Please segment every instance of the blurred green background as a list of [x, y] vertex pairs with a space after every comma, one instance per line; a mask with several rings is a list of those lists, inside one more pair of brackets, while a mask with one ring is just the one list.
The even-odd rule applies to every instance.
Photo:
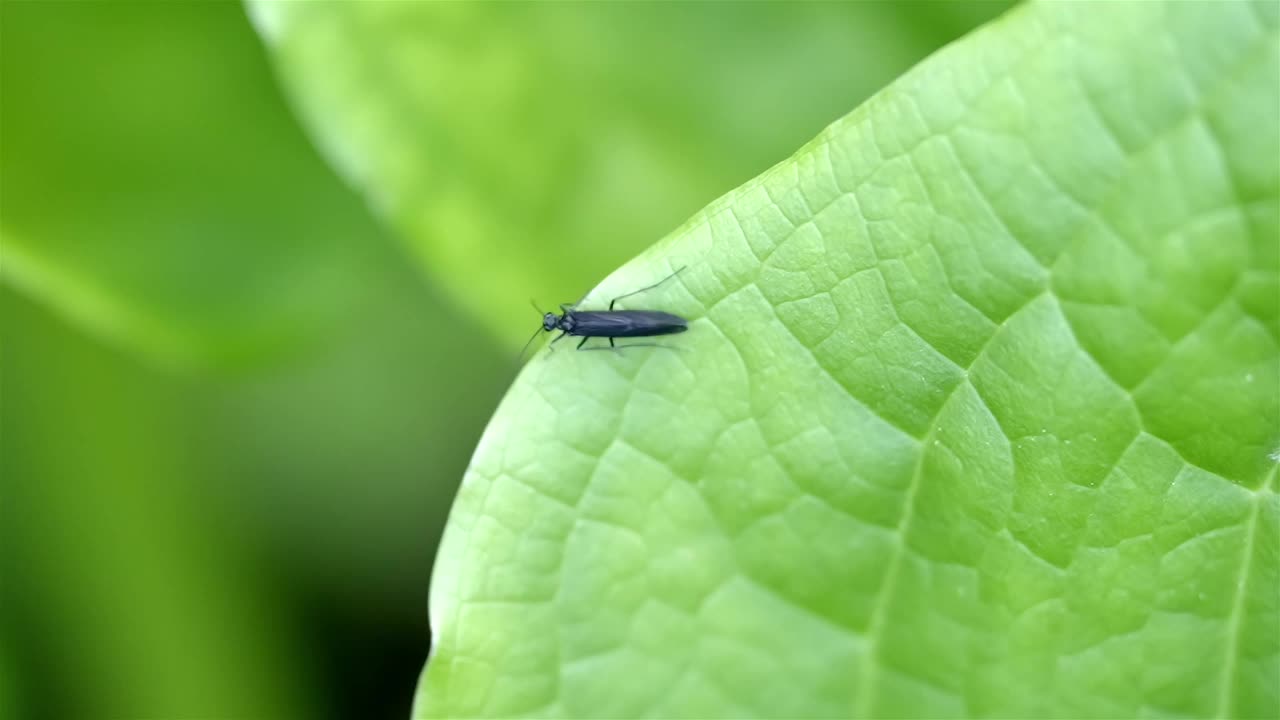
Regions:
[[[431, 99], [384, 130], [396, 143], [342, 142], [384, 98], [325, 97], [299, 82], [295, 37], [267, 48], [239, 3], [6, 2], [0, 8], [0, 469], [3, 482], [0, 528], [0, 717], [406, 717], [430, 641], [425, 607], [432, 558], [454, 490], [488, 415], [516, 371], [515, 351], [537, 322], [522, 298], [567, 302], [705, 204], [773, 164], [927, 54], [1005, 9], [1005, 3], [622, 4], [600, 12], [575, 4], [364, 3], [393, 17], [395, 48], [416, 50], [399, 80]], [[311, 3], [313, 31], [376, 68], [386, 22], [368, 22], [354, 3]], [[262, 2], [254, 9], [259, 28], [282, 21]], [[397, 163], [414, 183], [377, 182]]]

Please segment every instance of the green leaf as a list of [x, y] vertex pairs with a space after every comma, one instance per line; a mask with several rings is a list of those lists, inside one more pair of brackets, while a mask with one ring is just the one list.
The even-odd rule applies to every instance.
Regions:
[[687, 264], [679, 278], [630, 302], [688, 316], [691, 329], [666, 345], [612, 354], [560, 350], [536, 356], [502, 403], [478, 448], [451, 517], [433, 581], [431, 613], [436, 642], [417, 697], [419, 716], [644, 717], [1272, 716], [1280, 715], [1280, 501], [1275, 482], [1280, 434], [1280, 148], [1277, 7], [1274, 3], [1050, 3], [1025, 6], [928, 60], [761, 177], [718, 201], [588, 296], [587, 309]]
[[[271, 549], [307, 587], [321, 590], [346, 615], [425, 629], [423, 606], [430, 566], [452, 498], [478, 436], [515, 370], [511, 353], [496, 351], [483, 329], [466, 322], [451, 322], [445, 334], [424, 319], [455, 311], [424, 287], [417, 270], [402, 262], [386, 272], [382, 285], [363, 299], [368, 306], [334, 341], [272, 372], [219, 380], [202, 388], [205, 421], [197, 431], [203, 447], [220, 460], [221, 477], [212, 485], [239, 508], [258, 544]], [[181, 445], [187, 436], [178, 434], [169, 441]]]
[[[260, 550], [246, 541], [235, 501], [220, 494], [220, 459], [192, 408], [198, 399], [189, 383], [140, 366], [133, 357], [102, 346], [54, 318], [47, 308], [0, 286], [0, 326], [4, 343], [4, 401], [0, 408], [0, 476], [4, 478], [4, 521], [0, 523], [0, 573], [5, 577], [2, 639], [11, 641], [17, 711], [4, 717], [315, 717], [319, 706], [307, 681], [309, 643], [304, 643], [277, 585], [264, 581]], [[5, 658], [0, 657], [0, 702], [4, 691]]]
[[366, 286], [369, 249], [380, 233], [359, 200], [343, 187], [305, 140], [274, 85], [259, 43], [240, 8], [228, 3], [68, 3], [16, 2], [3, 4], [3, 41], [0, 45], [4, 101], [0, 106], [0, 180], [4, 198], [0, 234], [3, 279], [98, 335], [138, 350], [165, 364], [185, 366], [252, 361], [314, 339], [342, 318]]
[[291, 2], [260, 0], [247, 5], [318, 144], [411, 246], [421, 265], [455, 300], [512, 346], [524, 341], [534, 317], [525, 309], [531, 295], [547, 305], [574, 300], [583, 288], [666, 233], [707, 202], [768, 167], [920, 58], [1003, 8], [1004, 4], [880, 3], [535, 3]]

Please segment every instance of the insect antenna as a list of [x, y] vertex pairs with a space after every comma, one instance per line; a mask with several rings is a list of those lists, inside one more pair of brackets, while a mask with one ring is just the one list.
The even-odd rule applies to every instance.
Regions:
[[540, 316], [545, 314], [537, 304], [534, 299], [530, 298], [530, 303], [533, 308], [537, 311]]
[[525, 354], [531, 344], [544, 329], [539, 327], [524, 345], [516, 359], [517, 365], [522, 361]]

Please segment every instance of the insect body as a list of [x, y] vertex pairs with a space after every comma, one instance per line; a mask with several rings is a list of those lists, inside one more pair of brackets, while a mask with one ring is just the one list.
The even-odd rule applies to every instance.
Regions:
[[615, 338], [646, 337], [680, 333], [687, 330], [687, 320], [667, 312], [631, 310], [589, 311], [575, 311], [572, 306], [563, 305], [563, 315], [545, 313], [543, 320], [543, 330], [548, 331], [560, 330], [562, 334], [554, 339], [553, 343], [566, 335], [582, 337], [579, 349], [592, 337], [604, 337], [609, 339], [611, 346], [615, 346]]
[[559, 330], [561, 334], [552, 340], [552, 345], [567, 335], [583, 338], [578, 344], [579, 350], [592, 337], [608, 338], [611, 347], [616, 347], [615, 338], [648, 337], [680, 333], [687, 330], [688, 326], [686, 319], [673, 314], [659, 311], [637, 310], [614, 310], [615, 305], [618, 300], [655, 288], [673, 277], [685, 268], [682, 267], [659, 282], [636, 291], [615, 298], [610, 302], [608, 311], [580, 311], [576, 309], [577, 304], [560, 304], [562, 314], [558, 315], [552, 312], [545, 312], [541, 329], [533, 334], [535, 338], [540, 331], [550, 332]]

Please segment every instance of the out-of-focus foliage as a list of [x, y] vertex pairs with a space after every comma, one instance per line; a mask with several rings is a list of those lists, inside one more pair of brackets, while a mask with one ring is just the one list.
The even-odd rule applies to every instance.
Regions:
[[1005, 7], [1003, 3], [550, 3], [286, 2], [252, 0], [249, 7], [320, 145], [407, 240], [429, 275], [510, 344], [519, 344], [530, 317], [515, 311], [532, 295], [548, 303], [573, 301], [590, 282], [666, 233], [711, 199], [778, 161], [922, 56]]
[[[20, 700], [17, 696], [18, 686], [18, 680], [12, 660], [13, 646], [11, 639], [6, 635], [0, 635], [0, 717], [9, 718], [19, 717], [18, 710], [21, 706]], [[1, 632], [4, 627], [0, 627]]]
[[512, 365], [510, 353], [496, 352], [485, 335], [469, 324], [448, 317], [456, 311], [421, 289], [411, 266], [386, 271], [383, 286], [369, 295], [376, 301], [326, 348], [306, 359], [243, 378], [210, 382], [205, 386], [210, 440], [220, 449], [227, 490], [243, 498], [283, 561], [305, 564], [309, 574], [341, 603], [362, 605], [396, 621], [425, 627], [424, 602], [427, 574], [454, 491], [479, 432], [491, 412]]
[[[7, 519], [0, 529], [10, 656], [30, 711], [50, 716], [227, 715], [308, 716], [407, 708], [426, 643], [425, 596], [431, 555], [458, 477], [509, 366], [457, 312], [423, 289], [414, 270], [307, 144], [276, 92], [258, 40], [237, 5], [203, 3], [5, 3], [3, 11], [3, 198], [0, 270], [13, 291], [3, 295], [4, 399], [0, 438]], [[179, 378], [148, 368], [155, 362], [190, 370]], [[112, 340], [124, 353], [88, 341], [80, 332]]]
[[[456, 481], [500, 384], [501, 358], [463, 329], [442, 347], [415, 315], [436, 301], [392, 271], [372, 308], [324, 350], [249, 378], [175, 381], [84, 340], [13, 294], [4, 296], [5, 402], [0, 408], [2, 476], [17, 479], [6, 493], [8, 521], [0, 529], [7, 578], [22, 579], [8, 588], [18, 640], [46, 693], [80, 678], [79, 692], [58, 696], [56, 716], [130, 716], [145, 711], [180, 716], [197, 709], [224, 714], [315, 716], [315, 703], [334, 702], [323, 682], [352, 682], [362, 674], [393, 686], [376, 688], [386, 706], [405, 712], [426, 645], [425, 597], [431, 557]], [[172, 637], [185, 643], [179, 655], [169, 643]], [[376, 641], [391, 643], [388, 648], [361, 647]]]
[[264, 67], [261, 50], [237, 8], [223, 3], [190, 3], [180, 10], [145, 2], [62, 3], [14, 2], [3, 4], [4, 42], [0, 49], [3, 86], [0, 243], [4, 278], [79, 322], [81, 326], [175, 364], [223, 365], [290, 348], [331, 328], [368, 285], [358, 274], [369, 263], [370, 225], [362, 206], [325, 169], [296, 128]]
[[218, 478], [210, 444], [201, 441], [198, 419], [188, 411], [194, 388], [158, 377], [55, 323], [28, 301], [5, 290], [0, 321], [4, 329], [4, 401], [0, 408], [3, 441], [0, 466], [5, 481], [5, 521], [0, 527], [6, 588], [5, 619], [24, 652], [22, 671], [56, 699], [42, 711], [62, 717], [189, 716], [195, 710], [218, 715], [269, 714], [292, 717], [312, 711], [299, 683], [298, 639], [266, 569], [254, 564], [223, 499], [211, 494]]
[[689, 331], [666, 342], [677, 349], [535, 355], [492, 419], [459, 492], [433, 578], [431, 613], [436, 642], [420, 688], [420, 717], [1280, 717], [1280, 244], [1280, 5], [1174, 3], [1045, 3], [1022, 7], [926, 61], [768, 172], [711, 205], [641, 258], [609, 277], [586, 301], [603, 302], [689, 263], [677, 280], [647, 292], [645, 304], [690, 318]]

